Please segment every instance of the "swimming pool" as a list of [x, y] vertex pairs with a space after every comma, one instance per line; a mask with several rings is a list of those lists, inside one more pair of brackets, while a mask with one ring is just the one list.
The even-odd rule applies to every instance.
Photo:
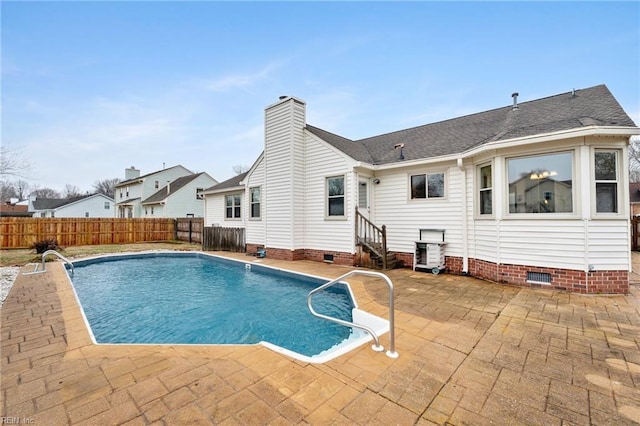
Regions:
[[[184, 252], [154, 252], [148, 253], [103, 256], [74, 262], [74, 273], [71, 280], [94, 342], [98, 344], [261, 344], [296, 358], [312, 362], [324, 362], [370, 340], [365, 332], [335, 324], [312, 316], [306, 305], [306, 298], [310, 290], [328, 281], [327, 279], [294, 273], [254, 263], [235, 261], [204, 253]], [[380, 334], [388, 331], [388, 321], [358, 310], [348, 285], [342, 284], [319, 293], [313, 300], [314, 308], [319, 312], [345, 320], [364, 323]]]

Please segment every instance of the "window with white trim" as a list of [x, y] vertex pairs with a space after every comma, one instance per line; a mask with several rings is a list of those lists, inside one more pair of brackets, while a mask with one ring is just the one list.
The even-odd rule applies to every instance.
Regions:
[[596, 213], [619, 213], [618, 200], [618, 192], [619, 182], [618, 163], [619, 151], [605, 150], [596, 150], [594, 154], [595, 191]]
[[110, 202], [106, 201], [104, 203], [104, 209], [108, 209], [106, 210], [110, 209]]
[[573, 213], [573, 152], [561, 152], [541, 155], [511, 158], [507, 158], [508, 183], [509, 214], [534, 213]]
[[225, 195], [225, 217], [228, 219], [241, 219], [241, 194], [235, 194], [231, 195]]
[[492, 168], [491, 163], [483, 166], [478, 167], [479, 183], [479, 195], [478, 199], [479, 205], [479, 215], [493, 215], [492, 188]]
[[445, 179], [443, 171], [437, 173], [432, 173], [412, 175], [410, 177], [411, 193], [411, 199], [424, 199], [445, 198]]
[[204, 191], [204, 188], [196, 188], [196, 200], [201, 200], [204, 198], [204, 194], [203, 196], [202, 191]]
[[327, 208], [326, 212], [328, 217], [345, 217], [345, 180], [344, 176], [326, 177]]
[[250, 195], [251, 199], [250, 210], [251, 210], [250, 217], [254, 219], [259, 219], [261, 216], [261, 187], [250, 188]]

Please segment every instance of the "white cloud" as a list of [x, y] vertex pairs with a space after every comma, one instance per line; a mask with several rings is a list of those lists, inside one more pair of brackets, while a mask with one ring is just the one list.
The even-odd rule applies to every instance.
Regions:
[[249, 73], [229, 75], [210, 80], [205, 82], [205, 86], [208, 90], [216, 92], [225, 92], [234, 89], [245, 89], [265, 80], [278, 69], [281, 65], [275, 62], [266, 65], [261, 69], [253, 73]]

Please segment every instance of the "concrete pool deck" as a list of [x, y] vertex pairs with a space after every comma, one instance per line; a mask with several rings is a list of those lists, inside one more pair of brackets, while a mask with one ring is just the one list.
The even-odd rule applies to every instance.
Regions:
[[[323, 365], [296, 361], [259, 346], [177, 346], [93, 345], [61, 263], [50, 263], [45, 274], [19, 275], [1, 309], [0, 400], [2, 422], [40, 425], [81, 424], [85, 425], [284, 424], [545, 424], [640, 424], [640, 289], [636, 283], [626, 296], [586, 296], [550, 290], [514, 288], [466, 277], [399, 270], [387, 271], [396, 288], [396, 360], [372, 351], [368, 344]], [[381, 281], [349, 279], [361, 309], [387, 318], [387, 288]], [[334, 279], [352, 268], [302, 261], [290, 262], [260, 259], [265, 264]], [[253, 262], [245, 255], [219, 254]], [[381, 336], [381, 343], [387, 347], [389, 334]], [[634, 266], [640, 262], [634, 252]]]

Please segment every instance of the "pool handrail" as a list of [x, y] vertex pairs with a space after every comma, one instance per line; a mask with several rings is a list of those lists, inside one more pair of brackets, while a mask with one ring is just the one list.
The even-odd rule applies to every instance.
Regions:
[[74, 272], [74, 268], [73, 263], [66, 258], [61, 254], [55, 250], [48, 250], [42, 253], [42, 271], [46, 271], [45, 260], [47, 255], [53, 254], [57, 257], [64, 261], [66, 264], [70, 265], [71, 274], [72, 276]]
[[310, 291], [307, 298], [307, 302], [309, 310], [314, 316], [334, 322], [344, 326], [358, 328], [364, 330], [371, 335], [375, 342], [372, 349], [379, 352], [385, 350], [380, 344], [379, 339], [375, 332], [369, 327], [359, 324], [324, 315], [317, 312], [313, 309], [311, 301], [313, 295], [325, 289], [338, 283], [349, 276], [356, 275], [361, 275], [375, 277], [383, 279], [387, 284], [389, 288], [389, 311], [390, 343], [389, 349], [386, 353], [389, 358], [397, 358], [398, 354], [395, 350], [394, 319], [394, 289], [393, 284], [387, 275], [379, 272], [360, 270], [352, 270], [335, 279], [328, 282]]

